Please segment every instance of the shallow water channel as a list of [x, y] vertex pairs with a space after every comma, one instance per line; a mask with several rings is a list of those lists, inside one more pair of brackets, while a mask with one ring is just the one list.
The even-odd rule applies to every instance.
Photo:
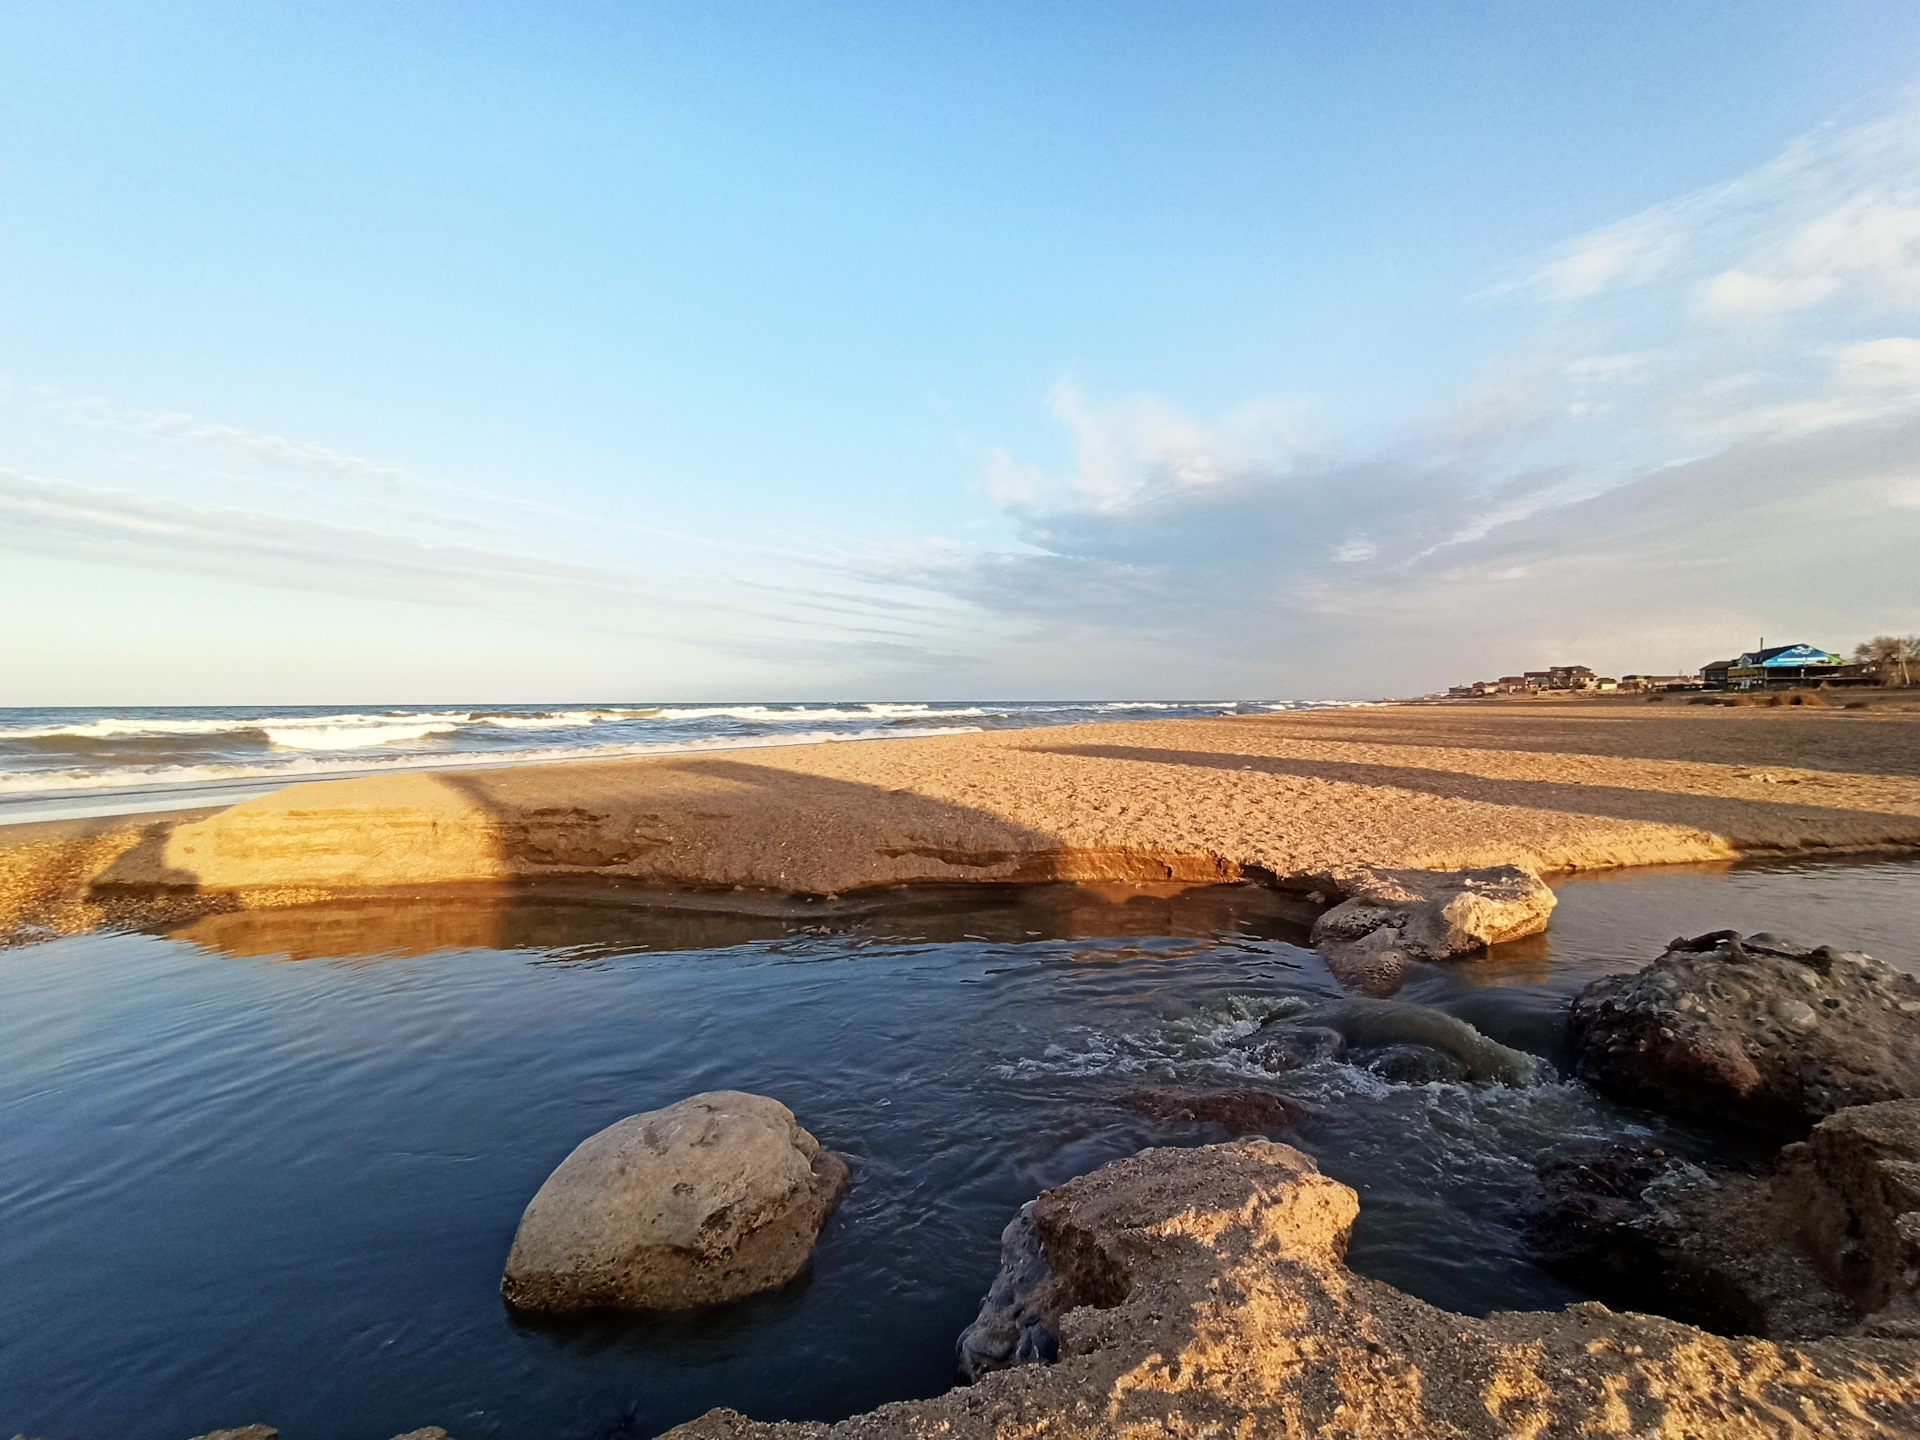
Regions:
[[[1539, 1155], [1568, 1136], [1649, 1131], [1685, 1152], [1728, 1144], [1601, 1100], [1581, 1086], [1395, 1085], [1343, 1064], [1269, 1076], [1232, 1045], [1290, 999], [1339, 993], [1287, 909], [1251, 886], [1176, 894], [1042, 887], [908, 895], [878, 911], [787, 918], [660, 911], [575, 896], [466, 895], [218, 916], [169, 933], [91, 935], [0, 953], [0, 1430], [65, 1440], [170, 1440], [259, 1420], [294, 1440], [371, 1440], [438, 1423], [462, 1440], [645, 1436], [723, 1403], [761, 1418], [832, 1418], [951, 1385], [954, 1342], [995, 1272], [999, 1229], [1037, 1191], [1147, 1145], [1220, 1141], [1224, 1128], [1154, 1120], [1116, 1103], [1139, 1088], [1268, 1086], [1305, 1100], [1314, 1117], [1284, 1137], [1362, 1194], [1351, 1264], [1435, 1303], [1464, 1311], [1558, 1306], [1582, 1297], [1530, 1265], [1505, 1215]], [[527, 1324], [501, 1304], [498, 1275], [522, 1207], [574, 1143], [620, 1117], [716, 1087], [771, 1093], [853, 1166], [854, 1188], [823, 1234], [811, 1272], [782, 1292], [708, 1314]], [[1728, 927], [1848, 945], [1920, 973], [1920, 863], [1886, 860], [1644, 872], [1563, 885], [1552, 931], [1468, 964], [1417, 969], [1399, 997], [1446, 1009], [1502, 1042], [1559, 1061], [1562, 1003], [1596, 975], [1645, 964], [1671, 936]]]

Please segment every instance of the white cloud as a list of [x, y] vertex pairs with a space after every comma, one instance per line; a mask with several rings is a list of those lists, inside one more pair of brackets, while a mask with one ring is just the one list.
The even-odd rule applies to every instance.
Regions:
[[1567, 658], [1630, 669], [1690, 668], [1764, 630], [1839, 647], [1864, 632], [1920, 628], [1920, 590], [1909, 578], [1920, 540], [1920, 343], [1911, 313], [1920, 302], [1920, 111], [1909, 109], [1862, 127], [1821, 131], [1754, 172], [1577, 239], [1503, 287], [1507, 302], [1534, 306], [1535, 338], [1492, 364], [1444, 413], [1415, 420], [1369, 458], [1337, 462], [1284, 425], [1254, 445], [1237, 415], [1209, 424], [1145, 397], [1107, 405], [1065, 386], [1050, 401], [1073, 440], [1074, 470], [1048, 478], [1002, 451], [995, 473], [1023, 479], [1012, 511], [1033, 554], [931, 565], [918, 578], [1024, 627], [1029, 668], [1094, 674], [1121, 652], [1140, 657], [1174, 689], [1270, 694], [1378, 690], [1392, 675], [1420, 688]]

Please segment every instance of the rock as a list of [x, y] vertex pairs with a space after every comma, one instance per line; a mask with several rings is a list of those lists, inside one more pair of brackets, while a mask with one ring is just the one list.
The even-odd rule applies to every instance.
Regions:
[[761, 1424], [717, 1410], [670, 1433], [678, 1440], [888, 1440], [939, 1435], [955, 1440], [1137, 1436], [1390, 1436], [1397, 1440], [1660, 1436], [1883, 1439], [1920, 1432], [1920, 1343], [1878, 1338], [1829, 1339], [1801, 1345], [1723, 1338], [1654, 1316], [1617, 1314], [1598, 1304], [1477, 1318], [1446, 1312], [1346, 1269], [1343, 1256], [1358, 1200], [1296, 1149], [1261, 1139], [1191, 1149], [1149, 1149], [1044, 1193], [1033, 1202], [1030, 1223], [1055, 1287], [1045, 1296], [1010, 1280], [1007, 1293], [1029, 1295], [1028, 1313], [1059, 1342], [1057, 1363], [1018, 1363], [936, 1398], [896, 1403], [836, 1424]]
[[1606, 1298], [1724, 1329], [1779, 1339], [1809, 1339], [1848, 1331], [1920, 1339], [1920, 1101], [1897, 1101], [1843, 1110], [1815, 1127], [1808, 1141], [1787, 1145], [1768, 1174], [1713, 1173], [1654, 1150], [1593, 1141], [1566, 1148], [1542, 1166], [1518, 1213], [1531, 1249], [1548, 1268]]
[[1770, 935], [1742, 936], [1727, 931], [1672, 942], [1665, 954], [1638, 973], [1606, 977], [1591, 984], [1573, 1001], [1569, 1031], [1576, 1072], [1583, 1078], [1626, 1099], [1795, 1135], [1846, 1107], [1920, 1095], [1920, 983], [1867, 956], [1825, 948], [1808, 949]]
[[522, 1217], [505, 1270], [501, 1291], [510, 1304], [527, 1310], [560, 1311], [596, 1307], [677, 1309], [721, 1303], [783, 1285], [806, 1265], [819, 1229], [846, 1188], [849, 1170], [840, 1158], [824, 1150], [779, 1101], [740, 1092], [720, 1091], [697, 1095], [660, 1110], [629, 1117], [584, 1140], [544, 1182]]
[[1354, 1063], [1393, 1083], [1414, 1085], [1463, 1081], [1467, 1078], [1467, 1066], [1460, 1059], [1437, 1048], [1415, 1044], [1397, 1044], [1370, 1050], [1353, 1050], [1348, 1053]]
[[981, 1306], [978, 1318], [961, 1333], [956, 1346], [959, 1373], [969, 1384], [989, 1372], [1021, 1364], [1054, 1362], [1058, 1354], [1058, 1340], [1054, 1330], [1060, 1313], [1072, 1303], [1063, 1300], [1062, 1283], [1049, 1266], [1033, 1225], [1034, 1202], [1028, 1202], [1005, 1228], [1001, 1238], [1001, 1266]]
[[1117, 1102], [1120, 1106], [1163, 1120], [1221, 1124], [1242, 1135], [1296, 1126], [1310, 1116], [1307, 1107], [1297, 1100], [1268, 1091], [1252, 1090], [1221, 1092], [1146, 1090], [1123, 1095]]
[[1372, 948], [1393, 948], [1415, 959], [1441, 960], [1486, 949], [1490, 945], [1544, 931], [1557, 899], [1535, 873], [1521, 866], [1507, 865], [1447, 872], [1375, 869], [1364, 871], [1347, 886], [1349, 897], [1320, 916], [1312, 928], [1315, 945], [1352, 945], [1365, 941]]
[[1521, 1087], [1539, 1083], [1552, 1073], [1546, 1061], [1490, 1040], [1468, 1023], [1435, 1008], [1406, 1002], [1355, 998], [1323, 1004], [1270, 1021], [1240, 1043], [1254, 1059], [1279, 1072], [1323, 1059], [1344, 1058], [1358, 1064], [1380, 1061], [1389, 1079], [1395, 1069], [1409, 1077], [1407, 1084], [1442, 1078], [1498, 1082]]
[[1343, 1056], [1346, 1048], [1346, 1038], [1336, 1029], [1285, 1019], [1267, 1023], [1243, 1044], [1249, 1056], [1269, 1070], [1279, 1074]]
[[1906, 1100], [1860, 1106], [1841, 1111], [1814, 1128], [1806, 1142], [1787, 1146], [1781, 1153], [1781, 1173], [1774, 1186], [1775, 1203], [1836, 1289], [1860, 1310], [1870, 1331], [1920, 1337], [1920, 1101]]
[[217, 1430], [196, 1438], [194, 1440], [278, 1440], [279, 1433], [277, 1428], [257, 1424], [243, 1427]]

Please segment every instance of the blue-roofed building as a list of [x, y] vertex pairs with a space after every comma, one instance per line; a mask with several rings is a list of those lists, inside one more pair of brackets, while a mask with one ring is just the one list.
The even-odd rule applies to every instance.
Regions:
[[1814, 684], [1837, 676], [1846, 663], [1840, 656], [1803, 643], [1761, 649], [1743, 654], [1727, 666], [1725, 683], [1728, 689], [1747, 690], [1791, 685]]

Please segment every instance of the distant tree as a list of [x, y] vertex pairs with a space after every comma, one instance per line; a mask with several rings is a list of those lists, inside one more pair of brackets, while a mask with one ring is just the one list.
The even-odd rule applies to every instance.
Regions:
[[1855, 646], [1854, 660], [1874, 666], [1883, 684], [1905, 686], [1912, 684], [1912, 667], [1920, 661], [1920, 634], [1901, 637], [1882, 635]]

